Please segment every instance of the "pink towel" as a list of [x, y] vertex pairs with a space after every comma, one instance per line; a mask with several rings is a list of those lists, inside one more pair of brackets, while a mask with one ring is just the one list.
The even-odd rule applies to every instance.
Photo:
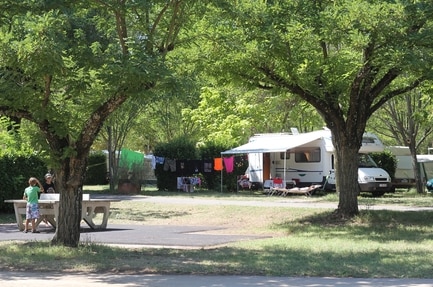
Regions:
[[230, 156], [232, 157], [227, 157], [223, 158], [224, 161], [224, 165], [226, 169], [226, 172], [229, 173], [233, 172], [234, 166], [234, 156]]

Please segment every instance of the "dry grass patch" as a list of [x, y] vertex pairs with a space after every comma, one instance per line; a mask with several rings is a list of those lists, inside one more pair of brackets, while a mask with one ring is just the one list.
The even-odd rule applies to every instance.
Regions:
[[275, 223], [283, 222], [289, 219], [294, 221], [312, 212], [305, 209], [294, 209], [279, 207], [229, 206], [217, 205], [213, 206], [199, 205], [187, 205], [165, 204], [151, 203], [142, 201], [130, 202], [113, 202], [110, 218], [110, 223], [125, 224], [167, 225], [196, 226], [207, 226], [218, 227], [218, 229], [207, 232], [214, 234], [264, 235], [269, 236], [280, 236], [284, 235], [284, 231], [273, 228]]

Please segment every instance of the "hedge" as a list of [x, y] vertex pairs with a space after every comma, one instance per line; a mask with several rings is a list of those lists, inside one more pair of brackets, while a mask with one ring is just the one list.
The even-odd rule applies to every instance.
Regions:
[[84, 183], [86, 185], [103, 185], [107, 184], [107, 162], [106, 164], [107, 159], [106, 155], [102, 152], [97, 152], [89, 154], [88, 163]]
[[40, 157], [31, 155], [33, 156], [5, 156], [0, 158], [0, 182], [2, 183], [0, 186], [0, 212], [9, 212], [13, 211], [13, 205], [9, 203], [5, 203], [4, 200], [11, 199], [21, 199], [23, 195], [24, 190], [28, 185], [28, 179], [31, 177], [36, 177], [43, 183], [45, 173], [47, 172], [47, 167]]

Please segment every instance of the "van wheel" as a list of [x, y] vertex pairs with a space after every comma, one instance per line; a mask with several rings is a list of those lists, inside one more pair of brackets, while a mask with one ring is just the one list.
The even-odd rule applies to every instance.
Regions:
[[373, 197], [380, 197], [384, 195], [385, 193], [385, 191], [373, 191], [372, 193]]

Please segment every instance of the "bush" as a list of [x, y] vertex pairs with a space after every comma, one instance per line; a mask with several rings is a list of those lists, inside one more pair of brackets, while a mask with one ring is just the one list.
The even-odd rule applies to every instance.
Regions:
[[4, 200], [11, 199], [21, 199], [23, 195], [24, 190], [28, 185], [28, 179], [31, 177], [37, 177], [43, 184], [44, 175], [47, 171], [47, 167], [39, 156], [14, 156], [8, 155], [0, 158], [0, 180], [2, 183], [0, 187], [0, 212], [9, 212], [13, 211], [13, 205], [9, 203], [5, 203]]
[[87, 185], [102, 185], [107, 184], [107, 168], [106, 159], [107, 161], [106, 155], [102, 152], [97, 152], [89, 154], [88, 163], [84, 184]]
[[[167, 161], [167, 159], [197, 159], [197, 152], [195, 146], [195, 144], [186, 138], [179, 138], [168, 143], [162, 144], [155, 147], [154, 156], [164, 157]], [[159, 190], [177, 190], [177, 176], [180, 176], [179, 172], [164, 171], [163, 165], [157, 165], [155, 170], [155, 174], [157, 178], [157, 186]]]
[[[220, 158], [222, 151], [229, 149], [227, 146], [213, 143], [208, 143], [197, 149], [195, 144], [185, 138], [181, 138], [168, 143], [159, 145], [155, 149], [154, 156], [164, 157], [165, 159], [188, 160], [194, 160], [196, 159], [210, 161], [213, 163], [214, 158]], [[248, 162], [247, 158], [244, 154], [243, 156], [236, 156], [234, 160], [234, 169], [232, 173], [227, 173], [223, 170], [223, 186], [225, 186], [224, 190], [231, 191], [237, 191], [237, 178], [239, 175], [243, 175], [248, 166]], [[155, 174], [157, 178], [157, 186], [159, 190], [177, 190], [177, 177], [182, 176], [190, 176], [193, 174], [182, 174], [178, 171], [174, 172], [168, 171], [164, 171], [163, 165], [159, 164], [156, 167]], [[193, 175], [201, 177], [201, 181], [202, 187], [207, 189], [220, 190], [221, 180], [221, 171], [217, 171], [213, 170], [212, 172], [205, 172]]]
[[393, 179], [395, 176], [395, 174], [397, 166], [397, 161], [395, 156], [389, 151], [383, 151], [385, 152], [371, 154], [371, 156], [378, 166], [388, 172], [388, 173]]

